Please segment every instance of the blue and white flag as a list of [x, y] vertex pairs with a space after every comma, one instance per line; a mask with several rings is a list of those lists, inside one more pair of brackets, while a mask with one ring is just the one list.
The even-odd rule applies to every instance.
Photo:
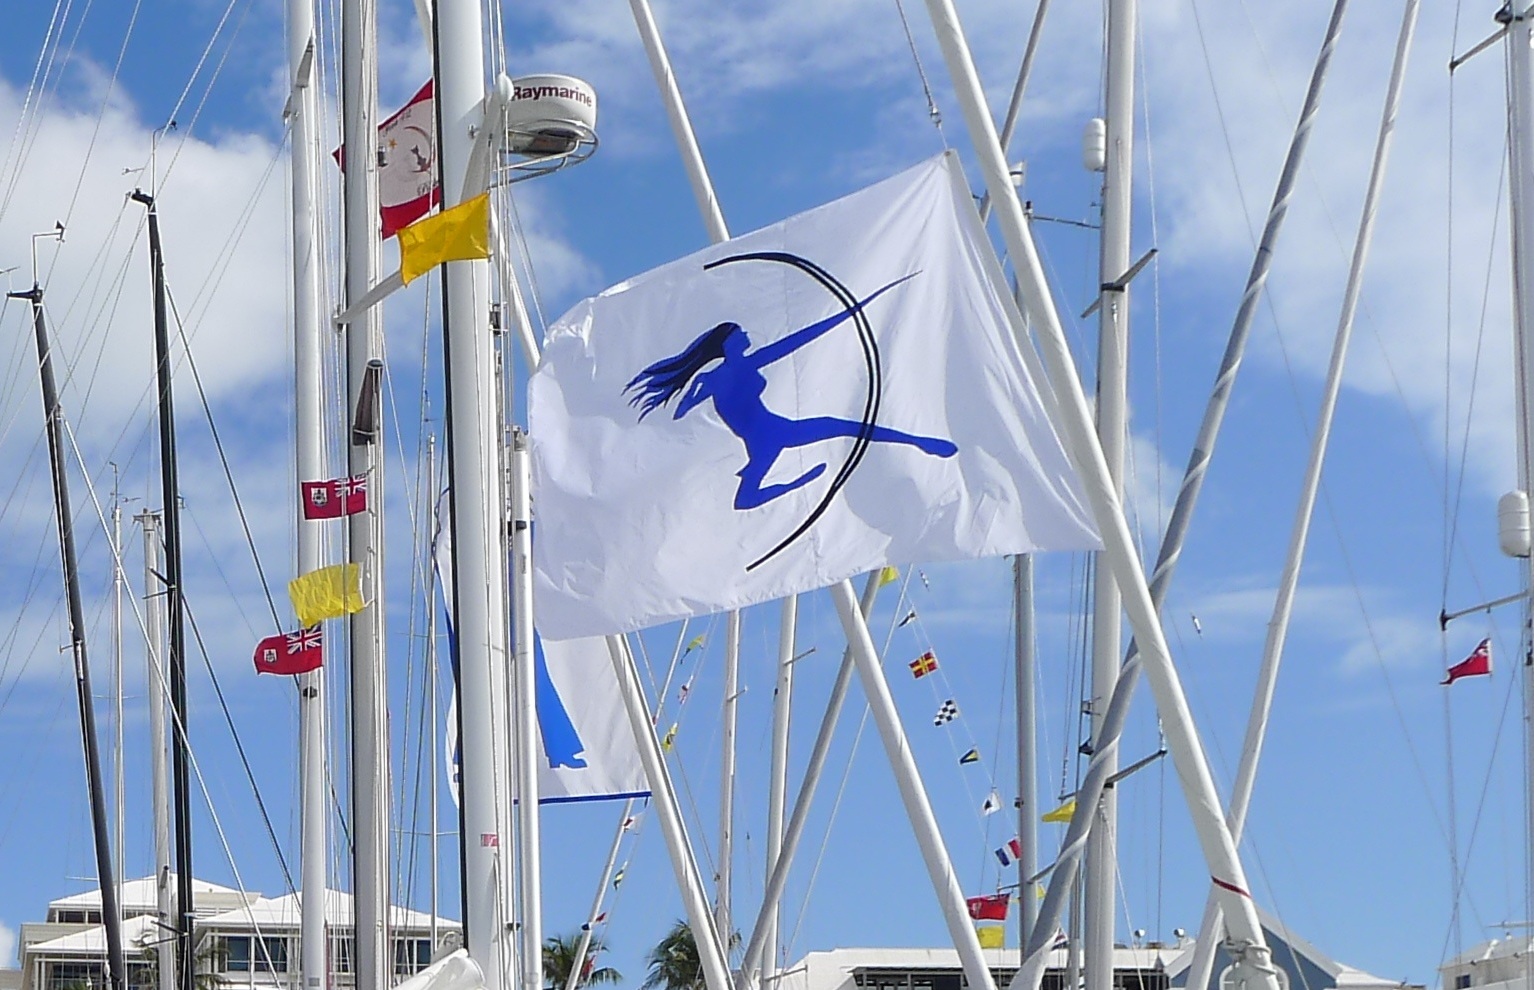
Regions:
[[1017, 315], [953, 153], [948, 153], [838, 201], [650, 271], [580, 303], [549, 329], [544, 355], [530, 386], [530, 433], [534, 452], [535, 606], [539, 629], [551, 639], [614, 633], [804, 592], [886, 565], [1100, 546], [1074, 472], [1009, 327]]
[[[540, 804], [649, 796], [649, 790], [604, 638], [590, 638], [550, 642], [534, 634], [535, 700], [542, 759], [538, 760]], [[452, 570], [446, 563], [452, 547], [446, 497], [439, 506], [434, 558], [451, 638]], [[446, 737], [450, 791], [457, 802], [460, 760], [455, 698], [450, 707]]]

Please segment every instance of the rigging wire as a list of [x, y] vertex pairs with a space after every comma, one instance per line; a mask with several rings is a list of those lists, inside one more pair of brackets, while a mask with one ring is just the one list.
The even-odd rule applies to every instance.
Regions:
[[190, 603], [183, 597], [183, 608], [214, 690], [253, 795], [263, 825], [270, 840], [285, 881], [287, 892], [294, 894], [297, 890], [267, 809], [221, 685]]
[[939, 135], [945, 149], [949, 147], [943, 128], [942, 116], [934, 98], [932, 89], [919, 55], [918, 49], [905, 12], [902, 0], [894, 0], [896, 8], [915, 68], [920, 80], [927, 107], [928, 116]]
[[192, 374], [198, 395], [241, 526], [264, 595], [275, 627], [280, 631], [282, 623], [270, 589], [244, 506], [230, 464], [187, 339], [184, 326], [168, 283], [165, 290], [187, 365]]

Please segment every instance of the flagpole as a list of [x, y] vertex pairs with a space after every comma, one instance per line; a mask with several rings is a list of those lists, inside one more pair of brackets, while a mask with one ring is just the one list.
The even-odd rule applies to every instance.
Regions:
[[512, 647], [511, 673], [515, 679], [514, 756], [517, 766], [517, 810], [518, 872], [520, 904], [520, 957], [522, 990], [542, 990], [541, 868], [538, 761], [541, 755], [536, 708], [535, 652], [531, 563], [531, 530], [530, 457], [526, 432], [514, 427], [511, 442], [511, 515], [510, 536]]
[[890, 690], [851, 582], [844, 579], [830, 589], [875, 721], [892, 768], [920, 851], [971, 990], [995, 990], [995, 984], [970, 919], [965, 899], [936, 822], [934, 814], [894, 704]]
[[675, 139], [695, 197], [699, 211], [712, 242], [717, 243], [729, 239], [729, 233], [668, 56], [648, 0], [630, 0], [630, 5], [668, 115]]
[[[510, 990], [515, 983], [511, 966], [516, 941], [505, 912], [510, 881], [510, 799], [506, 785], [511, 769], [508, 715], [502, 708], [507, 692], [507, 594], [502, 493], [503, 450], [494, 377], [494, 340], [489, 330], [490, 270], [487, 261], [463, 261], [443, 265], [444, 358], [447, 399], [447, 456], [452, 532], [453, 605], [462, 767], [460, 807], [464, 928], [469, 953], [484, 970], [487, 990]], [[477, 131], [486, 125], [481, 109], [486, 90], [483, 46], [486, 35], [479, 0], [438, 0], [433, 25], [441, 184], [444, 210], [460, 203]]]
[[[295, 434], [296, 475], [300, 482], [328, 479], [324, 456], [322, 345], [325, 330], [320, 279], [322, 258], [314, 190], [319, 156], [313, 0], [289, 0], [287, 5], [289, 70], [292, 84], [291, 113], [292, 254], [294, 289]], [[328, 783], [326, 777], [325, 671], [323, 667], [298, 676], [301, 822], [300, 972], [305, 990], [327, 987], [329, 980], [326, 920], [328, 845]], [[301, 497], [296, 517], [296, 572], [307, 575], [323, 566], [323, 523], [305, 519]]]
[[[431, 746], [441, 738], [439, 720], [438, 680], [440, 675], [437, 646], [437, 592], [436, 539], [434, 535], [430, 546], [426, 572], [426, 641], [428, 702]], [[439, 856], [439, 812], [438, 773], [430, 772], [429, 777], [430, 833], [429, 859], [431, 876], [430, 891], [430, 935], [434, 953], [439, 941], [439, 883], [440, 879]], [[434, 534], [437, 522], [438, 486], [435, 434], [427, 437], [427, 511], [430, 515]]]
[[[1125, 451], [1128, 435], [1127, 373], [1130, 301], [1127, 275], [1130, 263], [1134, 129], [1134, 88], [1137, 0], [1109, 0], [1107, 7], [1105, 99], [1106, 148], [1101, 195], [1100, 277], [1097, 405], [1097, 433], [1115, 498], [1122, 503]], [[1084, 934], [1086, 990], [1113, 990], [1116, 906], [1118, 805], [1116, 787], [1105, 786], [1096, 808], [1083, 811], [1097, 816], [1086, 847], [1084, 878], [1085, 929]], [[1106, 701], [1119, 677], [1122, 649], [1123, 600], [1111, 568], [1099, 565], [1095, 568], [1093, 593], [1091, 720], [1093, 749], [1102, 748]], [[1107, 747], [1100, 757], [1110, 778], [1119, 769], [1115, 747]]]
[[731, 930], [731, 899], [733, 844], [734, 794], [739, 687], [739, 655], [741, 636], [741, 616], [737, 609], [727, 614], [721, 740], [720, 812], [718, 860], [716, 886], [715, 923], [727, 947]]
[[[728, 240], [730, 235], [665, 47], [648, 0], [630, 0], [630, 6], [658, 86], [702, 221], [713, 244]], [[726, 639], [725, 699], [723, 709], [719, 852], [716, 885], [715, 924], [727, 945], [731, 929], [731, 887], [733, 848], [734, 789], [740, 625], [739, 611], [728, 613]]]
[[[347, 559], [359, 565], [364, 608], [348, 618], [351, 675], [353, 863], [356, 986], [370, 990], [387, 986], [390, 981], [387, 926], [388, 812], [387, 692], [383, 648], [382, 548], [379, 538], [383, 501], [381, 479], [376, 471], [378, 433], [356, 428], [371, 425], [357, 422], [348, 432], [348, 474], [366, 476], [371, 489], [366, 511], [347, 517]], [[345, 268], [344, 290], [347, 306], [362, 298], [377, 280], [380, 253], [377, 184], [377, 71], [372, 49], [376, 41], [376, 0], [349, 0], [342, 6], [342, 71]], [[373, 306], [345, 326], [348, 411], [355, 415], [369, 386], [369, 364], [382, 355], [381, 311]]]
[[[1241, 756], [1232, 788], [1227, 818], [1233, 838], [1241, 841], [1263, 745], [1322, 474], [1360, 294], [1364, 269], [1371, 242], [1419, 7], [1419, 0], [1406, 1], [1368, 184], [1319, 412], [1312, 433], [1312, 442], [1298, 506], [1265, 643]], [[1186, 985], [1201, 990], [1207, 986], [1213, 971], [1214, 951], [1222, 914], [1212, 891], [1207, 900]]]
[[652, 801], [664, 835], [699, 957], [699, 963], [707, 990], [731, 990], [728, 960], [710, 911], [707, 896], [681, 813], [680, 806], [645, 699], [634, 660], [624, 636], [606, 636], [609, 653], [629, 722], [652, 793]]
[[[1517, 356], [1518, 446], [1518, 479], [1523, 492], [1534, 490], [1534, 404], [1528, 392], [1534, 381], [1534, 11], [1522, 0], [1512, 0], [1498, 12], [1498, 20], [1507, 26], [1506, 41], [1509, 143], [1509, 191], [1511, 216], [1515, 352]], [[1525, 885], [1527, 917], [1534, 918], [1534, 827], [1528, 828]], [[1523, 664], [1526, 712], [1534, 712], [1534, 666]], [[1534, 588], [1534, 554], [1524, 559], [1526, 589]], [[1534, 781], [1526, 784], [1527, 819], [1534, 823]], [[1534, 717], [1527, 718], [1527, 744], [1534, 752]], [[1524, 605], [1524, 628], [1530, 620], [1530, 605]]]
[[[152, 818], [155, 856], [156, 918], [168, 930], [174, 917], [171, 895], [170, 790], [166, 732], [167, 678], [164, 661], [165, 633], [163, 604], [166, 592], [162, 576], [160, 514], [147, 510], [135, 518], [143, 528], [145, 578], [144, 589], [151, 776]], [[155, 941], [157, 968], [157, 990], [176, 990], [175, 941], [162, 937]]]
[[[767, 951], [772, 918], [778, 910], [786, 886], [787, 876], [806, 826], [812, 800], [828, 759], [835, 732], [856, 669], [850, 644], [845, 651], [821, 721], [782, 840], [781, 846], [764, 887], [762, 902], [743, 956], [737, 983], [739, 990], [747, 990], [759, 977], [764, 955]], [[880, 571], [874, 571], [867, 576], [859, 607], [865, 621], [873, 609], [880, 585]]]
[[[776, 867], [782, 852], [787, 785], [791, 708], [793, 690], [798, 597], [792, 595], [782, 599], [781, 606], [777, 676], [774, 697], [769, 781], [766, 868], [769, 876]], [[767, 914], [768, 928], [762, 977], [765, 982], [775, 976], [779, 962], [780, 908], [775, 903]]]
[[1020, 945], [1025, 946], [1037, 915], [1037, 902], [1034, 891], [1038, 844], [1037, 835], [1038, 802], [1037, 797], [1037, 742], [1035, 688], [1036, 653], [1035, 649], [1034, 570], [1032, 555], [1021, 554], [1014, 557], [1015, 633], [1015, 681], [1017, 740], [1017, 822], [1020, 851], [1017, 863], [1020, 937]]
[[[968, 46], [964, 39], [951, 0], [925, 0], [999, 221], [999, 225], [1027, 307], [1028, 325], [1035, 330], [1053, 389], [1053, 402], [1071, 458], [1078, 471], [1105, 544], [1105, 557], [1114, 571], [1163, 723], [1205, 857], [1213, 875], [1221, 884], [1240, 975], [1253, 990], [1277, 990], [1277, 979], [1247, 886], [1245, 873], [1223, 817], [1220, 802], [1138, 559], [1134, 542], [1091, 425], [1091, 415], [1020, 203], [1014, 193]], [[1013, 982], [1042, 978], [1038, 925], [1027, 958]], [[1013, 326], [1025, 356], [1033, 350], [1022, 323]], [[1048, 898], [1040, 920], [1050, 917]], [[1049, 892], [1057, 897], [1055, 882]]]

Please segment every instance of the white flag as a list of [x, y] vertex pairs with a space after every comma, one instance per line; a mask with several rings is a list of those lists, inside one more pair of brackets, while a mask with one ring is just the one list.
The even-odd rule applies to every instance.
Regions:
[[[535, 634], [535, 699], [541, 755], [538, 763], [540, 804], [648, 796], [649, 791], [604, 638], [592, 638], [550, 642]], [[445, 494], [439, 503], [434, 555], [443, 601], [449, 615], [448, 632], [452, 637], [451, 616], [453, 600], [450, 515]], [[457, 802], [460, 761], [455, 698], [449, 710], [447, 732], [447, 760], [451, 794]]]
[[540, 630], [552, 639], [606, 634], [809, 591], [884, 565], [1100, 546], [1077, 480], [1007, 324], [1017, 316], [952, 152], [838, 201], [653, 270], [581, 303], [550, 327], [543, 359], [530, 385], [530, 431], [534, 452], [535, 606]]

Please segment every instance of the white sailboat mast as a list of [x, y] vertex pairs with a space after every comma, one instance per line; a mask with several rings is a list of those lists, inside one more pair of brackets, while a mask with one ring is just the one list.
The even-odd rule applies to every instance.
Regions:
[[[1017, 733], [1017, 818], [1019, 853], [1017, 865], [1021, 944], [1025, 947], [1038, 913], [1038, 906], [1030, 879], [1037, 870], [1038, 854], [1037, 825], [1039, 815], [1037, 791], [1037, 766], [1038, 760], [1035, 691], [1036, 652], [1035, 647], [1034, 568], [1031, 554], [1014, 556], [1015, 666], [1015, 690]], [[1067, 990], [1076, 990], [1073, 982]]]
[[[350, 617], [352, 742], [351, 789], [353, 817], [353, 880], [356, 982], [360, 990], [383, 990], [390, 982], [387, 927], [388, 813], [387, 693], [382, 643], [382, 594], [381, 499], [377, 436], [349, 429], [348, 472], [366, 476], [371, 489], [367, 511], [348, 517], [348, 559], [361, 567], [364, 609]], [[344, 165], [345, 296], [348, 306], [361, 299], [377, 280], [380, 250], [377, 187], [377, 134], [376, 5], [374, 0], [347, 0], [342, 9], [342, 86]], [[369, 380], [368, 363], [381, 355], [381, 312], [371, 306], [346, 326], [347, 415], [355, 417]]]
[[[1053, 388], [1056, 416], [1105, 543], [1105, 562], [1115, 571], [1133, 632], [1141, 645], [1143, 665], [1163, 720], [1167, 747], [1173, 757], [1207, 864], [1219, 883], [1237, 957], [1238, 977], [1254, 990], [1276, 990], [1278, 982], [1247, 887], [1246, 875], [1223, 817], [1219, 799], [1136, 552], [1134, 542], [1092, 430], [1088, 408], [1021, 204], [1012, 193], [1011, 179], [952, 0], [925, 0], [985, 183], [992, 197], [1003, 239], [1016, 271], [1028, 319]], [[1037, 986], [1043, 952], [1027, 957], [1012, 985]], [[1015, 326], [1026, 360], [1036, 361], [1021, 324]], [[1037, 926], [1031, 949], [1039, 942]]]
[[[1534, 46], [1534, 10], [1526, 0], [1512, 0], [1498, 16], [1507, 23], [1507, 54], [1511, 214], [1516, 353], [1518, 364], [1518, 474], [1520, 488], [1528, 493], [1534, 485], [1534, 401], [1528, 393], [1534, 378]], [[1524, 665], [1525, 713], [1534, 712], [1534, 669]], [[1526, 891], [1534, 891], [1534, 828], [1529, 829]], [[1534, 554], [1525, 559], [1527, 588], [1534, 588]], [[1534, 748], [1534, 718], [1525, 717], [1528, 745]], [[1528, 786], [1530, 821], [1534, 821], [1534, 782]], [[1526, 905], [1530, 917], [1534, 917], [1534, 904]]]
[[510, 452], [511, 502], [510, 551], [511, 570], [512, 670], [514, 676], [513, 751], [517, 766], [517, 802], [514, 818], [518, 845], [519, 921], [519, 970], [522, 990], [543, 990], [542, 967], [540, 797], [538, 774], [542, 757], [536, 708], [536, 680], [531, 561], [531, 492], [530, 455], [526, 433], [514, 428]]
[[[788, 596], [781, 601], [779, 648], [773, 710], [766, 846], [766, 870], [769, 877], [777, 865], [783, 846], [788, 777], [788, 759], [797, 619], [798, 596]], [[775, 982], [780, 952], [780, 909], [776, 903], [766, 910], [769, 928], [766, 938], [766, 956], [762, 969], [762, 981], [764, 985]]]
[[[142, 526], [144, 540], [146, 652], [151, 753], [151, 787], [155, 866], [157, 920], [169, 931], [175, 917], [171, 883], [170, 794], [166, 718], [168, 701], [165, 657], [164, 568], [161, 558], [162, 541], [159, 513], [146, 511], [135, 518]], [[161, 936], [156, 942], [157, 990], [176, 990], [175, 939]]]
[[[1121, 503], [1123, 498], [1124, 454], [1128, 428], [1127, 381], [1129, 290], [1125, 278], [1130, 262], [1134, 77], [1137, 0], [1110, 0], [1107, 6], [1106, 65], [1106, 156], [1103, 177], [1101, 218], [1097, 430], [1111, 482]], [[1110, 786], [1103, 791], [1097, 823], [1090, 834], [1084, 866], [1086, 990], [1112, 990], [1116, 892], [1117, 791]], [[1095, 575], [1093, 622], [1092, 737], [1099, 742], [1109, 699], [1119, 676], [1122, 651], [1122, 600], [1112, 569], [1100, 562]], [[1108, 774], [1117, 770], [1117, 761], [1109, 754]]]
[[[466, 261], [444, 265], [444, 360], [447, 385], [447, 461], [451, 503], [454, 630], [458, 655], [458, 706], [462, 760], [461, 802], [464, 920], [467, 948], [484, 973], [486, 990], [512, 990], [513, 940], [505, 912], [510, 886], [509, 728], [505, 717], [508, 601], [502, 519], [503, 450], [497, 404], [494, 341], [489, 327], [490, 273], [487, 261]], [[436, 8], [434, 47], [441, 183], [444, 209], [461, 202], [475, 136], [484, 125], [481, 106], [486, 92], [483, 47], [485, 33], [479, 0], [439, 0]]]
[[739, 655], [741, 631], [741, 616], [738, 610], [727, 614], [722, 712], [719, 846], [714, 917], [716, 925], [727, 949], [731, 930], [731, 903], [734, 821], [734, 796], [739, 688]]
[[[315, 189], [318, 174], [319, 128], [313, 0], [287, 0], [289, 70], [292, 87], [290, 95], [290, 156], [294, 295], [295, 419], [296, 477], [301, 481], [325, 480], [321, 358], [324, 311], [321, 301], [321, 256]], [[328, 793], [325, 760], [327, 743], [323, 667], [298, 677], [301, 830], [300, 881], [301, 985], [308, 990], [319, 990], [329, 985], [326, 917]], [[301, 500], [296, 515], [296, 573], [307, 574], [323, 566], [322, 522], [305, 520]]]

